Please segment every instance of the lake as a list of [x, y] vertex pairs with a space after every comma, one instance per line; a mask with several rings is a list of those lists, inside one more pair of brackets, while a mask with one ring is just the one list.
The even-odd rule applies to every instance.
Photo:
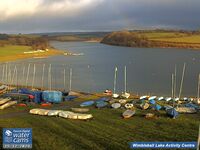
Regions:
[[[116, 88], [118, 93], [121, 93], [124, 89], [124, 66], [127, 66], [127, 91], [132, 93], [171, 96], [171, 76], [175, 69], [175, 64], [177, 67], [177, 95], [178, 95], [184, 61], [186, 64], [186, 68], [182, 94], [184, 96], [196, 96], [197, 92], [197, 85], [198, 75], [200, 71], [200, 51], [195, 50], [181, 49], [141, 48], [133, 48], [113, 46], [89, 42], [55, 42], [55, 41], [50, 44], [58, 49], [65, 51], [69, 50], [75, 53], [84, 53], [84, 56], [54, 56], [43, 59], [28, 59], [8, 64], [7, 69], [7, 76], [6, 73], [6, 65], [1, 64], [2, 73], [0, 73], [0, 78], [1, 82], [12, 81], [16, 83], [25, 85], [26, 80], [28, 85], [41, 86], [42, 84], [42, 68], [45, 63], [45, 77], [44, 86], [48, 88], [49, 63], [52, 67], [50, 73], [52, 80], [51, 82], [52, 88], [69, 90], [69, 71], [71, 67], [73, 71], [72, 80], [72, 90], [75, 90], [87, 92], [102, 92], [106, 89], [113, 89], [114, 71], [116, 66], [118, 67], [117, 78], [117, 84]], [[35, 64], [35, 79], [33, 79], [33, 64]], [[30, 68], [28, 78], [27, 77], [27, 72], [29, 62], [30, 64]], [[18, 72], [14, 74], [14, 68], [15, 64]], [[65, 81], [64, 78], [64, 69], [65, 71]], [[10, 65], [10, 74], [8, 69]], [[4, 67], [4, 75], [3, 72], [3, 65]]]

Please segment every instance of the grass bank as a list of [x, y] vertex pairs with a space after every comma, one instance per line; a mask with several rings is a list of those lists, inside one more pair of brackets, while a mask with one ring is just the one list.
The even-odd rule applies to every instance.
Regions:
[[28, 54], [24, 54], [24, 52], [31, 51], [32, 51], [31, 47], [27, 46], [15, 45], [6, 45], [2, 47], [0, 47], [0, 62], [14, 61], [15, 60], [28, 58], [39, 57], [45, 57], [55, 55], [62, 54], [62, 52], [58, 50], [53, 49], [49, 49], [49, 51], [47, 52], [42, 53]]
[[[57, 150], [73, 150], [77, 149], [86, 150], [92, 149], [99, 150], [107, 149], [124, 150], [129, 149], [128, 142], [137, 141], [196, 141], [198, 134], [198, 126], [200, 122], [200, 114], [181, 115], [176, 119], [171, 119], [167, 117], [163, 111], [159, 112], [160, 117], [156, 119], [145, 119], [143, 115], [148, 112], [152, 112], [152, 110], [144, 111], [137, 109], [135, 116], [129, 119], [122, 119], [121, 115], [124, 109], [113, 109], [107, 108], [101, 109], [97, 109], [94, 107], [90, 107], [90, 113], [94, 115], [94, 120], [86, 121], [70, 120], [57, 117], [48, 117], [28, 114], [29, 109], [36, 107], [38, 107], [38, 105], [22, 108], [17, 107], [5, 109], [3, 113], [0, 113], [0, 127], [2, 128], [6, 127], [15, 128], [33, 128], [33, 148], [40, 150], [46, 149]], [[78, 99], [73, 102], [65, 102], [61, 104], [56, 104], [49, 109], [55, 109], [70, 110], [71, 107], [75, 107], [79, 106], [79, 103], [89, 98], [83, 99]], [[11, 115], [19, 113], [19, 115]]]

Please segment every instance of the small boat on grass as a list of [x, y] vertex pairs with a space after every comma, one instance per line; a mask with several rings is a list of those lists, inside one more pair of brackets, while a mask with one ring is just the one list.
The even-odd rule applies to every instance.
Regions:
[[147, 103], [143, 103], [141, 104], [140, 105], [141, 109], [145, 110], [148, 109], [150, 105]]
[[126, 119], [127, 119], [133, 116], [136, 112], [135, 110], [125, 110], [127, 111], [123, 112], [122, 116]]
[[155, 103], [156, 105], [156, 101], [154, 99], [150, 99], [152, 100], [149, 100], [149, 103], [154, 105]]
[[172, 98], [170, 97], [166, 97], [165, 100], [166, 101], [168, 102], [172, 100]]
[[131, 103], [126, 103], [125, 106], [126, 109], [131, 109], [135, 106]]
[[150, 119], [156, 118], [156, 115], [152, 113], [147, 113], [146, 115], [145, 113], [145, 118]]
[[118, 98], [119, 96], [119, 94], [116, 94], [116, 93], [111, 96], [114, 98]]
[[31, 109], [29, 112], [29, 113], [37, 115], [46, 116], [49, 114], [47, 113], [51, 110], [41, 109], [35, 108], [37, 109]]
[[87, 101], [80, 104], [81, 107], [86, 107], [91, 106], [96, 102], [92, 101]]
[[87, 108], [71, 108], [72, 111], [82, 113], [88, 112], [90, 110]]
[[93, 118], [92, 114], [84, 114], [76, 113], [68, 111], [63, 111], [59, 113], [59, 117], [60, 117], [68, 119], [83, 120], [87, 120]]
[[121, 107], [121, 104], [119, 103], [113, 103], [111, 106], [112, 108], [117, 109]]
[[103, 101], [96, 103], [96, 105], [97, 108], [102, 108], [107, 106], [109, 104], [106, 102]]
[[46, 115], [51, 116], [58, 116], [59, 113], [63, 111], [61, 110], [49, 110], [48, 114]]
[[7, 98], [0, 98], [0, 105], [4, 104], [5, 103], [6, 103], [12, 99], [9, 97]]
[[70, 95], [66, 96], [64, 98], [65, 101], [71, 101], [77, 98], [78, 98], [78, 96]]
[[121, 96], [124, 98], [128, 98], [127, 99], [130, 97], [130, 93], [125, 92], [125, 94], [124, 92]]
[[179, 107], [175, 109], [177, 110], [176, 111], [180, 113], [189, 113], [190, 114], [197, 113], [197, 110], [193, 107]]
[[200, 109], [200, 106], [192, 103], [188, 103], [184, 105], [186, 106], [184, 107], [190, 107], [194, 108], [198, 110]]
[[149, 97], [145, 95], [143, 96], [142, 96], [138, 99], [143, 100], [144, 100], [148, 98]]
[[159, 96], [158, 101], [160, 101], [164, 100], [164, 97], [160, 97]]
[[170, 109], [166, 109], [166, 112], [168, 116], [175, 119], [179, 114], [176, 110], [175, 108], [168, 108]]
[[10, 101], [0, 106], [0, 108], [1, 110], [9, 107], [13, 105], [17, 104], [17, 101]]
[[120, 104], [124, 104], [128, 101], [125, 99], [120, 99], [119, 102]]
[[165, 110], [173, 108], [172, 106], [168, 105], [167, 105], [163, 107], [164, 109]]
[[153, 110], [154, 108], [157, 112], [158, 111], [163, 107], [157, 104], [153, 106]]
[[149, 102], [150, 100], [154, 100], [158, 97], [156, 96], [152, 96], [148, 98]]

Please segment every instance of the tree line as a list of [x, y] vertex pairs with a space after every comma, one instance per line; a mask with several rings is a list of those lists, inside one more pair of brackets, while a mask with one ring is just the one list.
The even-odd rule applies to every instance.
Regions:
[[43, 37], [31, 37], [19, 35], [14, 35], [0, 34], [0, 47], [2, 47], [6, 45], [19, 45], [28, 46], [32, 47], [33, 50], [40, 49], [47, 49], [49, 46], [49, 42], [47, 38]]

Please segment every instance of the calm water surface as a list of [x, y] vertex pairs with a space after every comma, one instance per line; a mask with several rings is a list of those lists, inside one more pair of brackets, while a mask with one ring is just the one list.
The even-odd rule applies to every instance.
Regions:
[[[186, 69], [183, 87], [183, 96], [195, 96], [197, 92], [197, 78], [200, 71], [200, 51], [181, 49], [140, 48], [132, 48], [111, 46], [98, 43], [76, 42], [51, 42], [52, 46], [63, 51], [69, 50], [78, 53], [84, 53], [84, 56], [55, 56], [44, 59], [29, 59], [15, 62], [10, 65], [11, 71], [10, 80], [13, 75], [14, 65], [17, 67], [17, 78], [14, 74], [14, 82], [25, 84], [27, 77], [27, 68], [29, 63], [31, 64], [30, 71], [28, 78], [28, 84], [32, 86], [33, 76], [33, 64], [36, 64], [36, 76], [33, 84], [41, 87], [42, 69], [43, 64], [46, 64], [45, 69], [45, 86], [48, 87], [48, 65], [51, 64], [52, 66], [51, 74], [52, 78], [52, 87], [69, 90], [69, 71], [71, 67], [73, 70], [72, 85], [72, 89], [75, 90], [89, 92], [100, 92], [105, 90], [106, 88], [113, 89], [114, 67], [118, 66], [117, 79], [117, 91], [121, 93], [124, 88], [124, 66], [127, 65], [127, 90], [132, 93], [146, 94], [167, 95], [171, 95], [171, 75], [174, 71], [175, 65], [177, 66], [177, 90], [178, 92], [181, 78], [182, 70], [184, 62], [186, 63]], [[2, 70], [0, 76], [0, 80], [6, 82], [5, 75]], [[65, 85], [64, 82], [64, 68], [65, 70]], [[23, 67], [25, 67], [25, 72], [23, 75]], [[0, 67], [3, 69], [3, 63]], [[7, 78], [9, 78], [9, 74]]]

